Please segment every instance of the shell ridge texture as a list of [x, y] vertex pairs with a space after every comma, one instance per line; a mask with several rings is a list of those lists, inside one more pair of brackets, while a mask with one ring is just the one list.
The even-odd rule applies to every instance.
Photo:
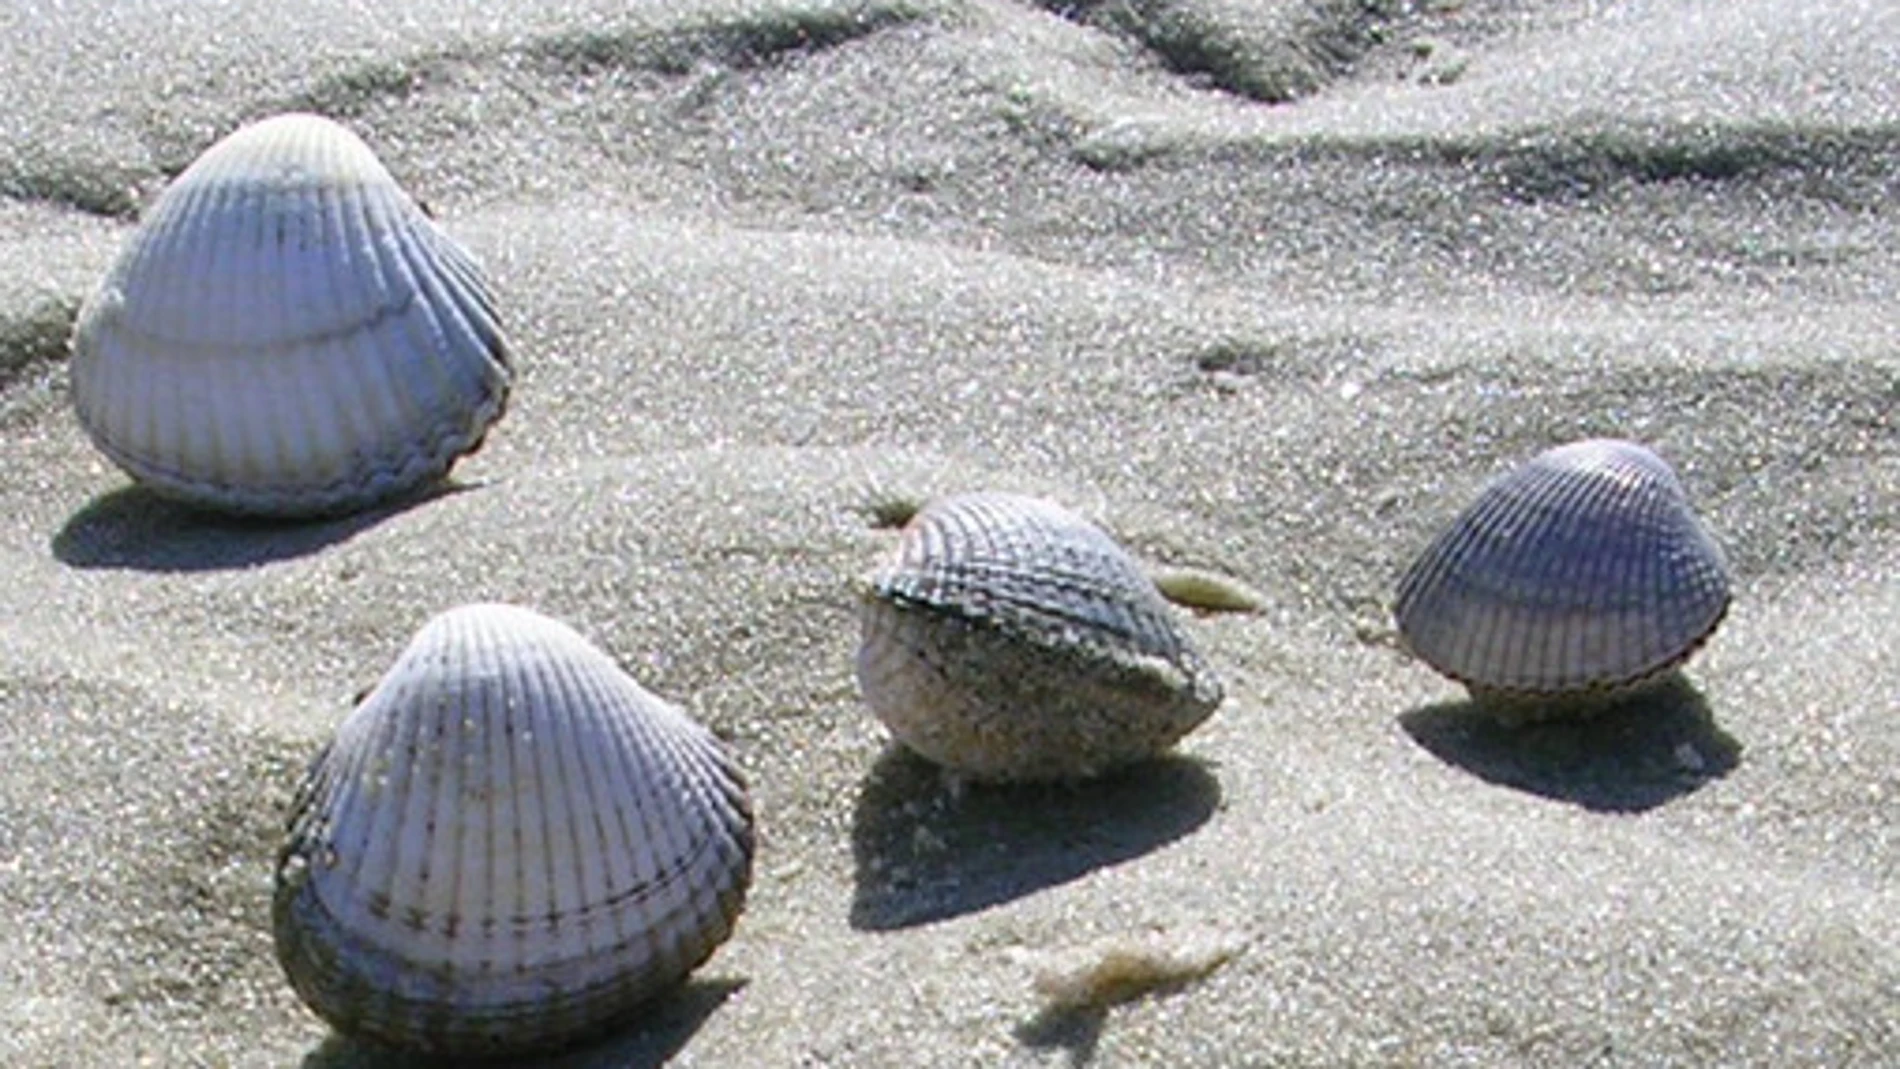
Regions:
[[[582, 953], [591, 957], [603, 951], [599, 921], [585, 914], [586, 899], [596, 888], [617, 886], [607, 871], [608, 860], [625, 854], [607, 839], [599, 814], [616, 803], [614, 798], [602, 794], [604, 770], [600, 762], [600, 747], [583, 746], [577, 732], [560, 732], [549, 724], [546, 733], [560, 745], [558, 782], [565, 784], [569, 809], [557, 824], [567, 829], [564, 851], [571, 868], [564, 881], [551, 875], [558, 886], [564, 882], [571, 889], [572, 899], [561, 906], [563, 916], [573, 916]], [[554, 674], [552, 689], [556, 696], [550, 707], [589, 708], [571, 663], [568, 671]], [[510, 701], [526, 701], [524, 687]]]
[[896, 552], [861, 601], [857, 676], [866, 702], [899, 740], [934, 761], [981, 779], [1059, 779], [1087, 777], [1151, 755], [1173, 744], [1212, 713], [1222, 696], [1218, 682], [1186, 641], [1152, 581], [1104, 532], [1052, 503], [1007, 494], [975, 493], [940, 498], [924, 507], [900, 534]]
[[355, 511], [439, 477], [475, 446], [503, 412], [512, 377], [507, 347], [482, 276], [471, 257], [424, 215], [357, 135], [324, 118], [289, 114], [251, 124], [210, 147], [164, 191], [81, 310], [73, 332], [72, 399], [86, 433], [113, 462], [164, 495], [226, 511], [296, 516]]
[[[273, 914], [280, 961], [301, 996], [335, 1025], [405, 1047], [440, 1053], [491, 1053], [563, 1043], [595, 1031], [702, 963], [730, 934], [750, 879], [751, 827], [742, 785], [723, 782], [729, 759], [713, 736], [669, 704], [650, 695], [575, 631], [524, 610], [487, 605], [450, 610], [421, 630], [307, 773], [280, 862]], [[741, 817], [705, 801], [728, 792], [739, 796]], [[728, 849], [719, 839], [743, 823], [744, 840]]]
[[1615, 691], [1649, 681], [1688, 658], [1719, 625], [1729, 602], [1726, 561], [1691, 508], [1681, 484], [1667, 464], [1641, 445], [1613, 440], [1591, 440], [1554, 448], [1489, 482], [1474, 502], [1434, 537], [1401, 578], [1394, 612], [1407, 647], [1438, 670], [1484, 694], [1562, 697]]
[[1159, 595], [1152, 597], [1111, 563], [1070, 568], [1025, 566], [1003, 562], [979, 560], [953, 563], [936, 562], [888, 575], [877, 584], [884, 596], [909, 601], [927, 609], [977, 619], [989, 619], [998, 626], [1042, 636], [1071, 634], [1104, 644], [1117, 640], [1136, 644], [1145, 652], [1167, 657], [1180, 646]]

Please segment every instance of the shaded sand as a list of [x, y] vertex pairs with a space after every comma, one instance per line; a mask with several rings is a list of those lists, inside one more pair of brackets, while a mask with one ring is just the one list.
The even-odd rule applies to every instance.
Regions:
[[[563, 619], [730, 740], [754, 783], [762, 833], [757, 884], [735, 940], [638, 1024], [559, 1065], [1890, 1065], [1900, 1060], [1900, 305], [1900, 7], [1887, 0], [1469, 0], [1463, 4], [1327, 0], [690, 0], [683, 2], [174, 4], [90, 2], [0, 9], [0, 570], [0, 1063], [391, 1066], [313, 1019], [276, 973], [266, 919], [279, 816], [305, 760], [429, 614], [466, 600], [510, 599]], [[295, 105], [345, 118], [492, 271], [521, 359], [515, 404], [447, 493], [365, 517], [287, 529], [197, 517], [129, 488], [79, 433], [66, 401], [64, 326], [149, 195], [235, 122]], [[962, 792], [887, 744], [854, 692], [852, 587], [891, 543], [878, 518], [938, 492], [976, 487], [1043, 492], [1102, 522], [1146, 561], [1233, 574], [1266, 599], [1261, 613], [1189, 617], [1231, 698], [1176, 758], [1080, 791]], [[1559, 440], [1604, 432], [1648, 440], [1677, 466], [1739, 571], [1734, 613], [1679, 686], [1595, 726], [1506, 735], [1472, 717], [1458, 690], [1396, 652], [1385, 606], [1404, 560], [1493, 473]], [[1210, 931], [1239, 951], [1204, 977], [1085, 1014], [1048, 1015], [1032, 963], [1158, 931]]]

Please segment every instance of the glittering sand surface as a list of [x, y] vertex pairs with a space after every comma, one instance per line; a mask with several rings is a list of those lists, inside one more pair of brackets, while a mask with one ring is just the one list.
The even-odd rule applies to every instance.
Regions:
[[[746, 0], [225, 4], [12, 0], [0, 16], [0, 1064], [335, 1067], [400, 1064], [333, 1035], [294, 999], [271, 958], [267, 906], [277, 826], [302, 764], [429, 614], [466, 600], [508, 599], [567, 621], [732, 742], [753, 783], [762, 827], [758, 875], [740, 932], [685, 988], [567, 1066], [1891, 1065], [1900, 1062], [1900, 213], [1900, 7], [1889, 0], [1076, 0]], [[286, 528], [208, 521], [131, 490], [80, 433], [66, 399], [66, 324], [153, 192], [240, 120], [294, 107], [346, 120], [491, 270], [521, 361], [513, 408], [447, 494], [374, 516]], [[955, 791], [887, 743], [854, 691], [852, 585], [891, 543], [874, 519], [904, 500], [981, 487], [1042, 492], [1100, 521], [1144, 560], [1230, 573], [1261, 592], [1264, 611], [1187, 619], [1231, 697], [1173, 759], [1079, 790]], [[1734, 613], [1679, 686], [1589, 727], [1493, 728], [1393, 644], [1385, 607], [1405, 559], [1491, 474], [1563, 438], [1609, 433], [1646, 440], [1675, 464], [1738, 569]], [[1113, 994], [1046, 1005], [1036, 976], [1063, 975]]]

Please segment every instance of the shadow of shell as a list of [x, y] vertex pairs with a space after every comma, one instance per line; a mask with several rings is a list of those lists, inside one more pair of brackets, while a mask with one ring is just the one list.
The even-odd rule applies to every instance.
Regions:
[[925, 924], [982, 910], [1079, 878], [1096, 869], [1143, 855], [1193, 832], [1211, 817], [1222, 799], [1219, 783], [1201, 762], [1170, 755], [1131, 766], [1119, 774], [1076, 784], [974, 785], [961, 789], [937, 767], [894, 743], [876, 763], [861, 787], [852, 832], [857, 884], [849, 923], [859, 930], [893, 930]]
[[1402, 714], [1399, 724], [1415, 742], [1441, 760], [1489, 782], [1604, 812], [1640, 812], [1655, 808], [1728, 774], [1739, 765], [1743, 745], [1716, 725], [1704, 696], [1677, 672], [1655, 686], [1621, 698], [1590, 718], [1540, 720], [1507, 727], [1489, 710], [1469, 700], [1436, 704]]

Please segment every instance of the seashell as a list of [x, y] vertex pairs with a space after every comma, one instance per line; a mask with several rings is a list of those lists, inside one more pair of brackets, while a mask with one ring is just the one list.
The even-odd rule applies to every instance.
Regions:
[[1626, 441], [1598, 438], [1555, 447], [1494, 481], [1413, 562], [1400, 583], [1395, 614], [1402, 639], [1411, 651], [1442, 673], [1466, 685], [1477, 699], [1498, 706], [1549, 706], [1548, 712], [1588, 711], [1592, 702], [1656, 680], [1684, 661], [1716, 630], [1731, 601], [1725, 556], [1692, 511], [1679, 479], [1665, 462], [1645, 447]]
[[326, 118], [292, 113], [245, 126], [209, 148], [167, 188], [77, 317], [71, 366], [72, 393], [79, 420], [96, 445], [131, 476], [160, 493], [195, 505], [233, 512], [295, 517], [349, 511], [410, 491], [445, 474], [458, 457], [475, 449], [504, 409], [513, 371], [489, 291], [475, 262], [424, 214], [359, 138]]
[[1266, 600], [1262, 594], [1237, 579], [1216, 572], [1190, 567], [1171, 566], [1153, 569], [1149, 577], [1164, 598], [1176, 604], [1209, 612], [1255, 613], [1265, 608]]
[[563, 624], [510, 605], [471, 605], [430, 620], [314, 762], [297, 794], [276, 872], [273, 918], [278, 960], [301, 998], [338, 1030], [422, 1053], [467, 1057], [553, 1049], [612, 1027], [644, 1000], [679, 981], [711, 955], [733, 930], [749, 885], [754, 847], [752, 816], [744, 781], [716, 737], [622, 673], [607, 656]]
[[1180, 633], [1163, 598], [1133, 560], [1104, 532], [1059, 506], [1038, 499], [998, 493], [974, 493], [938, 499], [914, 516], [903, 530], [894, 560], [874, 579], [863, 600], [857, 675], [866, 702], [900, 741], [934, 762], [973, 778], [1011, 781], [1073, 779], [1095, 775], [1164, 751], [1212, 714], [1224, 696], [1220, 682]]

